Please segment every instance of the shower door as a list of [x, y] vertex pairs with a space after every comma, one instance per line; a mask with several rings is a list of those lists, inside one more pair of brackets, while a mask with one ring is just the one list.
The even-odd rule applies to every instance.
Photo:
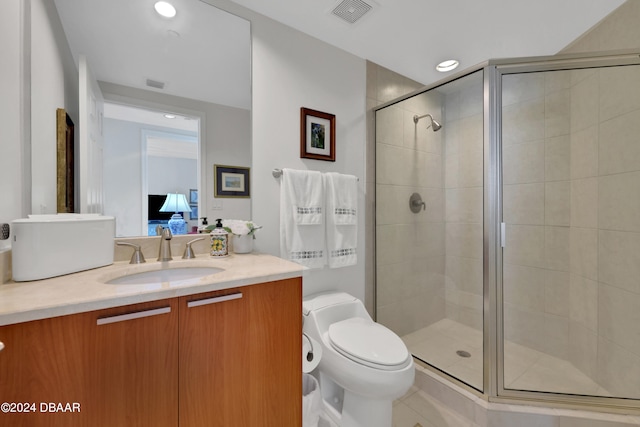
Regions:
[[502, 240], [503, 373], [503, 389], [633, 399], [640, 399], [640, 65], [625, 65], [501, 74]]
[[377, 320], [398, 334], [416, 358], [479, 390], [483, 390], [483, 220], [483, 70], [473, 73], [376, 110], [376, 308]]

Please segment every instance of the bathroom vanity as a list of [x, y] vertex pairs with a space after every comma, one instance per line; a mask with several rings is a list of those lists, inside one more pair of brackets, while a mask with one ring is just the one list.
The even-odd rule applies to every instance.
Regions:
[[[8, 413], [0, 413], [0, 426], [225, 426], [301, 426], [301, 331], [302, 267], [268, 255], [252, 254], [219, 259], [175, 260], [167, 263], [166, 268], [209, 265], [221, 269], [218, 273], [193, 281], [153, 284], [121, 285], [107, 284], [110, 278], [151, 270], [161, 263], [133, 266], [124, 263], [42, 281], [0, 285], [0, 339], [6, 347], [0, 353], [0, 402], [9, 402]], [[71, 301], [65, 302], [56, 294], [57, 289]]]

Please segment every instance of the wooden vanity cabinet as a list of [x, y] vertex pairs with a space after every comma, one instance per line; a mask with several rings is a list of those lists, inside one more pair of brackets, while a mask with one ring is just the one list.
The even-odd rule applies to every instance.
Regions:
[[0, 426], [50, 427], [123, 426], [177, 426], [177, 378], [178, 351], [176, 347], [178, 311], [176, 299], [151, 302], [22, 323], [0, 327], [0, 336], [6, 347], [0, 354], [0, 402], [15, 402], [18, 410], [24, 409], [25, 404], [33, 405], [34, 412], [0, 413]]
[[[7, 346], [0, 353], [0, 402], [36, 403], [36, 413], [0, 413], [0, 427], [83, 427], [116, 426], [139, 427], [214, 427], [298, 427], [302, 425], [301, 402], [301, 278], [295, 278], [249, 286], [4, 326], [0, 328], [0, 340]], [[80, 403], [80, 412], [41, 412], [42, 403]]]
[[180, 298], [179, 358], [180, 404], [180, 427], [284, 427], [299, 427], [302, 423], [301, 403], [302, 387], [300, 350], [302, 333], [301, 300], [301, 279], [290, 279], [228, 290]]

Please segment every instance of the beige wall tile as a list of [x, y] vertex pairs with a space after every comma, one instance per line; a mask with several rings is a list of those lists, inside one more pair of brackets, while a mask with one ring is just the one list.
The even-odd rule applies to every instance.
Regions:
[[553, 92], [548, 92], [545, 98], [545, 135], [547, 138], [562, 135], [566, 135], [570, 133], [571, 119], [571, 91], [568, 89], [563, 89]]
[[633, 231], [640, 232], [640, 198], [638, 195], [640, 187], [640, 172], [626, 173], [599, 177], [598, 192], [598, 215], [599, 225], [600, 229]]
[[570, 275], [568, 272], [560, 271], [545, 270], [545, 291], [544, 295], [545, 307], [544, 311], [547, 313], [569, 318], [569, 301]]
[[[458, 149], [461, 151], [483, 151], [483, 118], [482, 114], [476, 114], [468, 117], [464, 117], [458, 121], [459, 125], [459, 140]], [[445, 130], [444, 126], [442, 130]]]
[[598, 273], [599, 281], [638, 294], [640, 294], [640, 233], [599, 230], [598, 247]]
[[544, 205], [545, 211], [545, 225], [562, 226], [569, 226], [571, 217], [571, 185], [570, 181], [558, 181], [556, 182], [549, 182], [545, 183], [545, 201]]
[[539, 98], [544, 95], [545, 87], [545, 75], [542, 73], [529, 73], [527, 74], [516, 74], [504, 75], [502, 78], [502, 104], [505, 106], [522, 103], [530, 100]]
[[600, 283], [599, 287], [598, 302], [598, 334], [608, 340], [613, 342], [635, 354], [640, 355], [640, 313], [640, 294], [633, 293], [615, 287]]
[[444, 256], [445, 254], [445, 223], [419, 223], [414, 228], [414, 238], [409, 242], [406, 243], [411, 246], [414, 256], [417, 254], [421, 256], [431, 257]]
[[598, 305], [597, 301], [598, 297], [598, 283], [580, 276], [572, 273], [570, 276], [570, 320], [578, 323], [590, 330], [597, 333], [598, 319]]
[[544, 142], [531, 142], [531, 143], [512, 145], [503, 147], [503, 180], [505, 184], [531, 183], [536, 182], [544, 182], [545, 162], [545, 147]]
[[557, 137], [547, 138], [545, 144], [545, 181], [560, 181], [570, 179], [571, 171], [571, 150], [570, 137], [567, 135], [563, 135]]
[[570, 269], [571, 273], [593, 280], [598, 280], [598, 230], [582, 228], [571, 227], [570, 232]]
[[598, 358], [597, 362], [598, 382], [606, 389], [616, 396], [634, 398], [640, 398], [640, 369], [640, 356], [636, 355], [604, 338], [599, 336], [598, 345]]
[[571, 75], [572, 71], [570, 70], [562, 70], [560, 71], [552, 71], [544, 72], [545, 86], [545, 93], [547, 94], [554, 93], [563, 89], [569, 89], [572, 85]]
[[504, 263], [507, 264], [529, 266], [533, 267], [544, 268], [545, 264], [545, 246], [544, 242], [545, 236], [545, 226], [507, 225], [506, 230], [506, 244], [503, 250]]
[[603, 88], [600, 95], [600, 120], [605, 121], [632, 111], [640, 109], [640, 66], [636, 65], [631, 66], [611, 67], [599, 69], [598, 72], [600, 79], [600, 87]]
[[571, 178], [576, 179], [598, 176], [598, 125], [596, 124], [579, 131], [572, 132], [570, 138], [570, 156]]
[[621, 116], [618, 116], [600, 124], [599, 141], [599, 174], [604, 175], [626, 172], [636, 171], [640, 170], [640, 110], [636, 110]]
[[394, 106], [389, 107], [376, 112], [376, 143], [399, 146], [403, 146], [404, 136], [404, 126], [402, 126], [403, 114], [404, 116], [403, 110]]
[[539, 312], [544, 312], [545, 308], [545, 270], [537, 268], [505, 264], [503, 268], [503, 292], [505, 302], [520, 307]]
[[571, 132], [579, 131], [591, 126], [595, 123], [598, 123], [599, 113], [599, 109], [598, 94], [599, 96], [598, 76], [596, 73], [592, 73], [581, 80], [571, 88]]
[[524, 102], [508, 106], [503, 106], [502, 113], [502, 140], [503, 146], [542, 140], [545, 136], [544, 107], [544, 96]]
[[[427, 222], [442, 222], [444, 219], [444, 190], [440, 188], [425, 188], [377, 184], [376, 221], [378, 225], [396, 224], [400, 223], [405, 224], [415, 224]], [[409, 205], [410, 196], [415, 192], [419, 193], [426, 205], [425, 209], [416, 214], [411, 211]]]
[[571, 181], [571, 227], [598, 228], [598, 178], [585, 178]]
[[525, 184], [503, 185], [503, 221], [509, 224], [544, 225], [545, 221], [545, 183], [537, 183], [533, 184]]
[[415, 151], [409, 151], [409, 155], [410, 159], [403, 166], [410, 171], [409, 175], [411, 180], [410, 185], [422, 187], [439, 188], [443, 188], [444, 173], [443, 156], [425, 152]]
[[483, 184], [483, 150], [460, 150], [459, 155], [458, 186], [462, 187], [481, 187]]
[[550, 314], [545, 314], [544, 319], [544, 337], [542, 351], [557, 358], [567, 359], [569, 355], [569, 320], [567, 317], [557, 316]]
[[569, 352], [569, 360], [580, 370], [592, 378], [597, 378], [597, 363], [598, 339], [596, 331], [590, 329], [580, 322], [570, 321], [569, 328], [569, 341], [570, 345]]
[[545, 226], [545, 267], [549, 270], [563, 271], [566, 272], [570, 271], [570, 231], [569, 227], [565, 227]]
[[376, 144], [377, 155], [376, 156], [376, 178], [378, 184], [382, 184], [405, 185], [405, 186], [416, 185], [412, 180], [411, 175], [411, 171], [406, 164], [411, 164], [410, 159], [413, 157], [410, 151], [402, 148], [381, 144]]
[[[544, 333], [544, 323], [545, 315], [541, 312], [528, 310], [516, 305], [504, 303], [504, 335], [505, 339], [514, 343], [523, 345], [533, 349], [541, 349], [545, 338]], [[505, 350], [505, 360], [507, 355]]]
[[482, 259], [483, 255], [483, 224], [446, 223], [446, 252], [448, 256], [450, 255], [469, 258]]
[[376, 226], [377, 241], [376, 250], [376, 261], [379, 266], [390, 264], [402, 263], [411, 257], [413, 252], [413, 245], [416, 239], [415, 226], [406, 224], [395, 224], [391, 225]]
[[446, 190], [446, 220], [449, 222], [474, 223], [482, 223], [483, 217], [483, 190], [480, 186], [476, 188], [459, 188]]
[[483, 295], [483, 268], [482, 259], [468, 258], [459, 258], [459, 276], [460, 280], [459, 287], [462, 291], [479, 295]]
[[445, 171], [444, 184], [445, 188], [455, 188], [459, 186], [459, 157], [457, 153], [453, 154], [447, 154], [445, 160]]

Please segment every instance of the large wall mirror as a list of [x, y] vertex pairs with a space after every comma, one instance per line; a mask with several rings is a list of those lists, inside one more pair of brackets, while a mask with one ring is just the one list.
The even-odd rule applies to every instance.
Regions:
[[[198, 226], [202, 217], [250, 219], [250, 198], [214, 198], [214, 164], [251, 167], [251, 87], [250, 76], [251, 46], [249, 22], [200, 0], [169, 0], [176, 9], [175, 17], [170, 18], [159, 15], [154, 8], [155, 0], [54, 0], [55, 8], [78, 74], [78, 101], [75, 121], [78, 162], [74, 170], [76, 185], [75, 212], [97, 212], [116, 216], [116, 237], [153, 235], [156, 221], [163, 221], [174, 212], [158, 212], [158, 202], [169, 193], [185, 194], [190, 211], [182, 212], [189, 232]], [[33, 194], [57, 190], [33, 167]], [[31, 144], [34, 160], [41, 156], [36, 138]], [[38, 94], [32, 92], [32, 105], [37, 102]]]

